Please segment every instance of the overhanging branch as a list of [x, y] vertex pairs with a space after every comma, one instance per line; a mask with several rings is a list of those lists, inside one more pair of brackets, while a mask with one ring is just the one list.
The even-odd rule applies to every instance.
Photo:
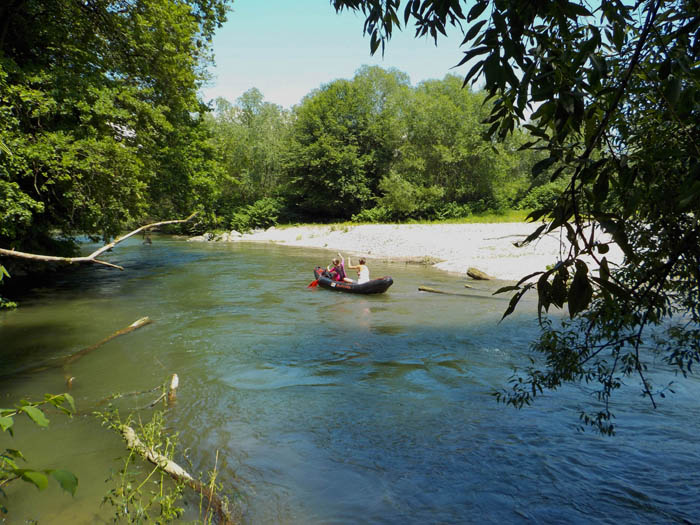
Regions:
[[196, 216], [197, 211], [185, 219], [164, 221], [148, 224], [140, 227], [121, 237], [116, 239], [110, 243], [103, 246], [89, 255], [81, 257], [61, 257], [35, 254], [0, 248], [0, 256], [5, 256], [45, 262], [59, 262], [71, 264], [82, 263], [92, 263], [99, 264], [123, 270], [123, 267], [97, 259], [98, 256], [107, 251], [128, 238], [145, 230], [165, 225], [188, 222]]

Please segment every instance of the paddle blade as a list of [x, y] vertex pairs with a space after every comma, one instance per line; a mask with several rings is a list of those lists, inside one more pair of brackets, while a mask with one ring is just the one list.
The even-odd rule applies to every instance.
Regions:
[[317, 279], [313, 281], [306, 287], [309, 288], [313, 288], [317, 286], [318, 285], [318, 281]]

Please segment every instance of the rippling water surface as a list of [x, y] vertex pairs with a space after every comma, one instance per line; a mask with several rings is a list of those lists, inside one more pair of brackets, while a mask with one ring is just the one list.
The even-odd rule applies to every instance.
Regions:
[[[506, 384], [513, 366], [526, 364], [528, 344], [537, 332], [533, 304], [525, 304], [515, 316], [497, 325], [507, 303], [490, 295], [498, 284], [483, 284], [466, 291], [458, 277], [426, 268], [370, 260], [373, 277], [390, 274], [396, 282], [385, 295], [356, 296], [305, 287], [313, 278], [311, 268], [330, 259], [332, 252], [253, 244], [198, 244], [163, 238], [146, 247], [135, 240], [115, 249], [109, 261], [128, 267], [125, 272], [92, 267], [32, 292], [17, 311], [0, 313], [0, 407], [65, 389], [65, 375], [75, 376], [73, 392], [80, 413], [71, 420], [52, 413], [49, 431], [18, 423], [15, 437], [33, 464], [76, 472], [81, 483], [74, 499], [51, 487], [39, 495], [33, 487], [16, 485], [8, 490], [9, 522], [70, 523], [109, 522], [112, 511], [99, 503], [111, 486], [104, 481], [122, 464], [114, 459], [125, 454], [119, 437], [103, 427], [91, 413], [111, 393], [147, 390], [177, 372], [181, 384], [176, 405], [165, 415], [168, 428], [177, 432], [188, 458], [176, 458], [195, 472], [210, 470], [219, 451], [220, 482], [239, 490], [247, 523], [590, 523], [680, 523], [700, 520], [699, 381], [692, 378], [680, 383], [655, 411], [640, 396], [636, 379], [616, 399], [618, 435], [610, 439], [576, 431], [578, 408], [592, 397], [585, 387], [568, 387], [520, 411], [496, 404], [490, 393]], [[154, 323], [110, 342], [63, 370], [50, 365], [146, 315]], [[417, 292], [421, 284], [473, 294], [474, 298]], [[121, 402], [122, 412], [149, 402], [147, 398]], [[0, 449], [17, 444], [3, 433]], [[674, 380], [672, 374], [661, 371], [663, 381]]]

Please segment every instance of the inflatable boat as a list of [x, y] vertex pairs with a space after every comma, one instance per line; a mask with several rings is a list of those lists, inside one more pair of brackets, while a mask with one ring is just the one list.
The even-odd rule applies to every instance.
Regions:
[[385, 292], [393, 283], [393, 279], [388, 276], [371, 280], [362, 284], [354, 283], [350, 283], [342, 281], [335, 281], [331, 279], [326, 271], [321, 267], [314, 268], [314, 276], [318, 285], [335, 291], [359, 294], [376, 294]]

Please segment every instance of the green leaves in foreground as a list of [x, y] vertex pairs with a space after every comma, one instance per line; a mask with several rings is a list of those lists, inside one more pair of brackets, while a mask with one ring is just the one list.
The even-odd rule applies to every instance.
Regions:
[[77, 477], [72, 473], [65, 470], [51, 470], [37, 471], [25, 469], [16, 469], [14, 472], [19, 478], [34, 485], [40, 490], [44, 490], [48, 485], [48, 476], [52, 477], [60, 484], [61, 488], [72, 495], [74, 495], [77, 489], [78, 481]]
[[[3, 487], [13, 481], [22, 480], [33, 485], [39, 490], [43, 490], [49, 485], [49, 477], [54, 478], [64, 491], [74, 495], [78, 485], [78, 479], [73, 473], [60, 469], [50, 469], [38, 470], [19, 467], [18, 462], [27, 460], [20, 450], [7, 448], [0, 453], [0, 495], [4, 496]], [[50, 405], [70, 416], [76, 411], [74, 400], [70, 394], [65, 393], [58, 395], [46, 394], [44, 400], [40, 402], [34, 402], [22, 401], [20, 405], [11, 409], [0, 409], [0, 429], [14, 437], [14, 417], [24, 414], [40, 427], [48, 427], [49, 420], [41, 406]], [[8, 511], [0, 504], [0, 509], [4, 514]]]

